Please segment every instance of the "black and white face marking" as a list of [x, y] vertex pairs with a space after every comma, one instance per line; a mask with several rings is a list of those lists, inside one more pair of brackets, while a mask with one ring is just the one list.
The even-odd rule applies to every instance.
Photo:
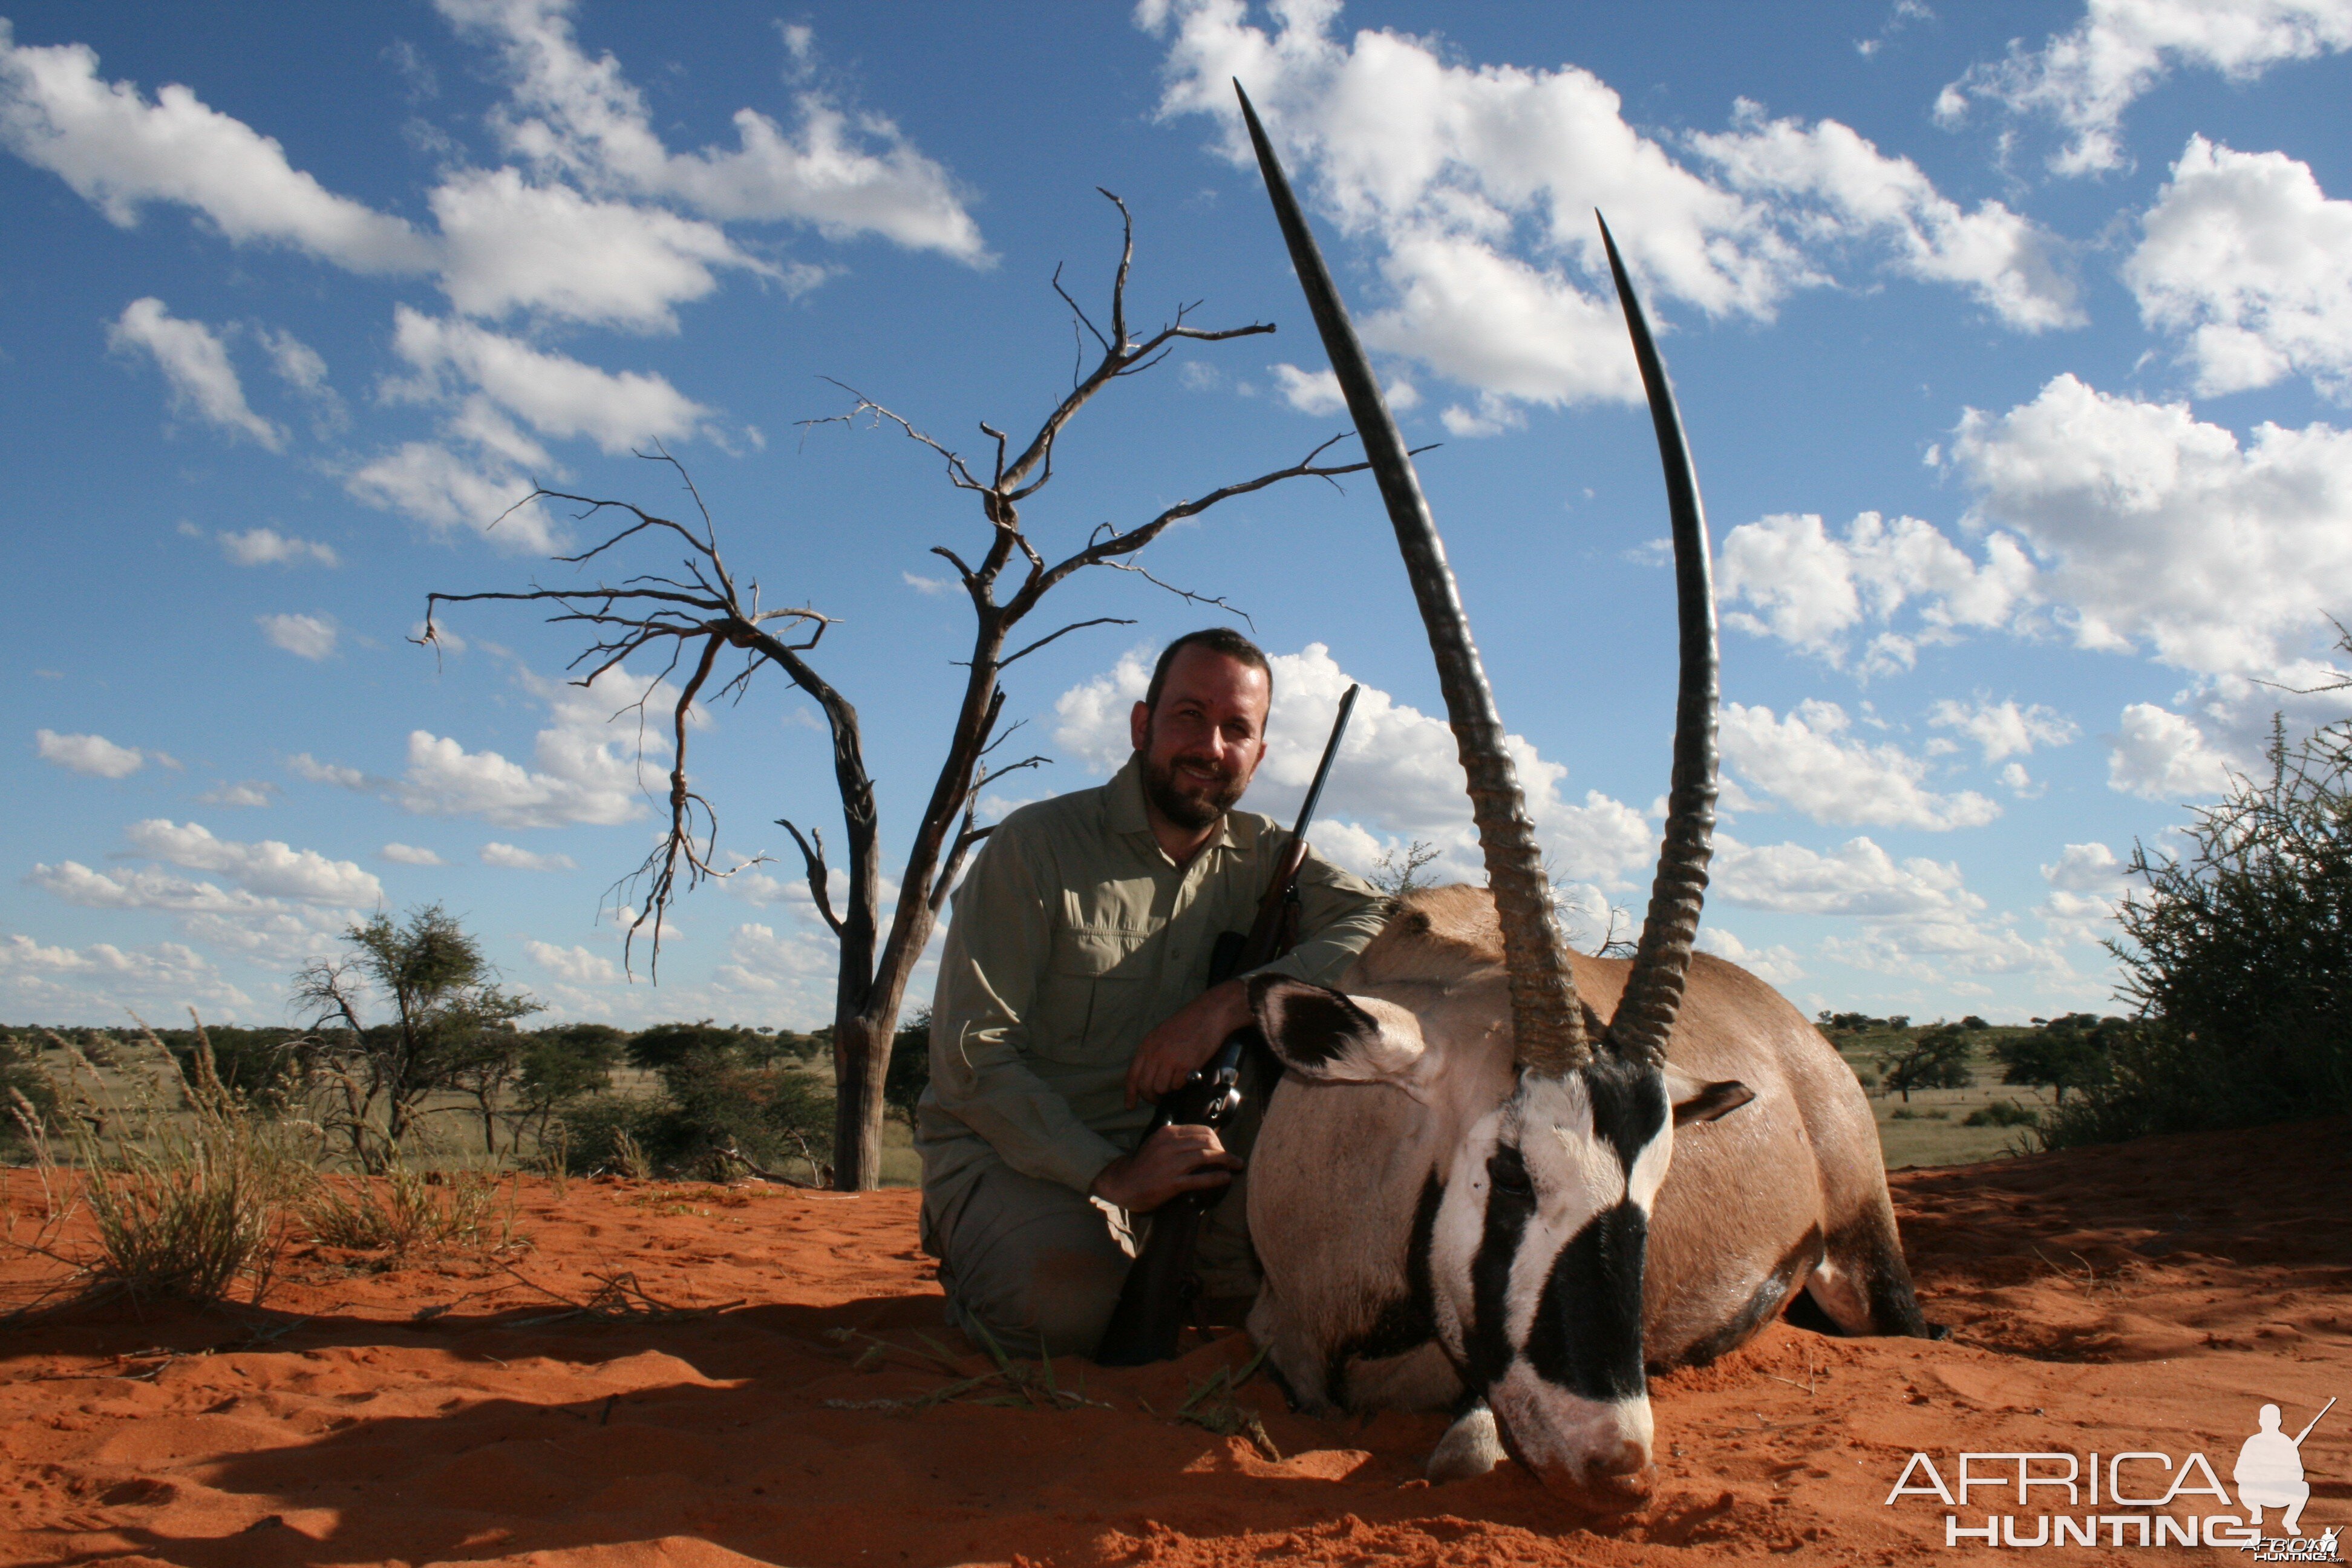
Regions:
[[1664, 1077], [1656, 1068], [1607, 1058], [1559, 1078], [1525, 1075], [1511, 1097], [1476, 1124], [1456, 1156], [1431, 1240], [1438, 1331], [1474, 1390], [1486, 1394], [1508, 1447], [1549, 1482], [1581, 1485], [1646, 1467], [1652, 1434], [1642, 1347], [1643, 1270], [1649, 1215], [1672, 1156], [1673, 1120]]

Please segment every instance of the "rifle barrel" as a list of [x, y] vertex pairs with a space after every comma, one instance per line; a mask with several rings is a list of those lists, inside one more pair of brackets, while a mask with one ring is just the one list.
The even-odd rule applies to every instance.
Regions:
[[2323, 1408], [2294, 1440], [2297, 1447], [2337, 1401], [2336, 1397], [2332, 1397]]
[[1303, 838], [1316, 811], [1320, 796], [1332, 768], [1360, 689], [1360, 684], [1351, 684], [1340, 700], [1335, 721], [1294, 829], [1294, 838]]

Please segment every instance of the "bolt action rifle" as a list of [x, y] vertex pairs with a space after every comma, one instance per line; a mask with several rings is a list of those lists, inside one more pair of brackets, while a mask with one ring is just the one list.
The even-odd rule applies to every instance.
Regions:
[[[1149, 1233], [1126, 1278], [1116, 1309], [1094, 1358], [1099, 1364], [1128, 1367], [1173, 1357], [1197, 1286], [1192, 1272], [1201, 1224], [1230, 1188], [1181, 1193], [1151, 1212]], [[1296, 881], [1307, 849], [1306, 836], [1360, 689], [1352, 685], [1345, 695], [1282, 861], [1262, 900], [1249, 933], [1222, 932], [1213, 950], [1209, 983], [1213, 986], [1261, 967], [1286, 952], [1297, 942], [1300, 902]], [[1270, 1056], [1256, 1028], [1235, 1030], [1212, 1060], [1160, 1101], [1145, 1140], [1169, 1125], [1228, 1126], [1243, 1100], [1244, 1063], [1254, 1052]]]

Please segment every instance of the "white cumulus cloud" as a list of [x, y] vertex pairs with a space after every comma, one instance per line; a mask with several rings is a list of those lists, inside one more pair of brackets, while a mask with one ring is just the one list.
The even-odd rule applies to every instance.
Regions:
[[253, 998], [225, 978], [211, 961], [185, 944], [172, 942], [130, 950], [104, 942], [79, 948], [44, 944], [20, 932], [0, 936], [0, 994], [19, 1016], [89, 1018], [119, 1017], [126, 1010], [154, 1016], [202, 1003], [205, 1017], [217, 1023], [252, 1016]]
[[532, 962], [549, 973], [575, 984], [604, 984], [617, 982], [621, 977], [617, 964], [583, 946], [562, 947], [535, 940], [526, 940], [522, 947]]
[[281, 534], [268, 527], [257, 527], [242, 532], [222, 531], [218, 536], [223, 553], [235, 563], [245, 566], [311, 563], [331, 567], [340, 566], [340, 555], [327, 543]]
[[551, 554], [562, 547], [563, 531], [538, 504], [518, 505], [535, 487], [512, 463], [497, 458], [464, 456], [440, 441], [411, 441], [368, 462], [346, 476], [345, 487], [356, 499], [379, 509], [402, 512], [441, 532], [459, 528], [478, 532], [500, 548], [520, 553]]
[[2067, 374], [2052, 380], [2033, 401], [1998, 416], [1970, 411], [1955, 433], [1953, 459], [1979, 495], [1972, 516], [2023, 534], [2044, 560], [2038, 593], [2065, 608], [2074, 642], [2092, 648], [2148, 644], [2162, 660], [2190, 670], [2267, 675], [2298, 654], [2352, 595], [2352, 433], [2317, 424], [2297, 430], [2263, 423], [2243, 445], [2231, 430], [2197, 420], [2186, 404], [2153, 404], [2101, 393]]
[[278, 784], [265, 781], [247, 780], [236, 782], [221, 781], [196, 796], [198, 803], [211, 805], [242, 808], [260, 808], [271, 805], [279, 792]]
[[2038, 868], [2050, 890], [2036, 909], [2053, 931], [2078, 941], [2095, 942], [2115, 933], [2114, 918], [2116, 908], [2131, 886], [2126, 866], [2105, 843], [2065, 844], [2057, 861]]
[[1948, 461], [1975, 494], [1958, 531], [1981, 539], [1974, 555], [1929, 522], [1864, 513], [1840, 536], [1811, 515], [1776, 515], [1732, 530], [1722, 549], [1726, 623], [1868, 672], [1909, 667], [1920, 644], [1952, 641], [1966, 629], [1996, 627], [2026, 637], [2060, 636], [2086, 649], [2147, 650], [2163, 662], [2206, 676], [2273, 678], [2334, 637], [2332, 619], [2352, 595], [2352, 433], [2319, 423], [2298, 429], [2261, 423], [2246, 437], [2196, 417], [2189, 405], [2105, 394], [2066, 373], [2049, 381], [2034, 399], [1999, 415], [1969, 409], [1957, 427]]
[[342, 906], [365, 905], [380, 900], [383, 891], [378, 879], [352, 861], [330, 859], [313, 849], [296, 850], [283, 841], [268, 840], [249, 844], [218, 838], [199, 823], [175, 824], [166, 819], [148, 819], [125, 828], [125, 838], [134, 851], [186, 868], [225, 875], [240, 887], [262, 896], [291, 898], [312, 903]]
[[160, 300], [151, 296], [131, 301], [109, 330], [109, 342], [118, 352], [142, 352], [151, 357], [170, 387], [175, 406], [187, 409], [218, 427], [250, 437], [272, 451], [282, 449], [285, 435], [275, 424], [254, 412], [247, 404], [240, 380], [220, 338], [202, 322], [173, 317]]
[[1241, 165], [1252, 161], [1230, 83], [1244, 81], [1307, 198], [1371, 251], [1387, 299], [1360, 317], [1366, 342], [1475, 390], [1480, 397], [1450, 409], [1449, 429], [1475, 436], [1508, 426], [1511, 402], [1553, 405], [1640, 398], [1591, 213], [1606, 212], [1652, 303], [1686, 304], [1708, 315], [1768, 319], [1791, 291], [1830, 284], [1829, 260], [1848, 249], [1885, 258], [1896, 272], [1967, 289], [2011, 325], [2033, 331], [2079, 319], [2053, 241], [1996, 201], [1963, 212], [1906, 160], [1888, 157], [1844, 125], [1769, 120], [1751, 104], [1736, 105], [1729, 131], [1663, 142], [1633, 128], [1617, 90], [1583, 68], [1472, 63], [1432, 39], [1369, 27], [1343, 37], [1336, 3], [1276, 5], [1262, 26], [1238, 0], [1143, 0], [1138, 21], [1167, 40], [1161, 115], [1207, 114], [1220, 123], [1223, 153]]
[[2034, 704], [2021, 707], [2012, 699], [1996, 704], [1981, 695], [1967, 702], [1948, 699], [1937, 700], [1928, 711], [1931, 726], [1951, 729], [1978, 745], [1987, 764], [2030, 753], [2037, 746], [2050, 747], [2069, 744], [2080, 732], [2074, 721], [2044, 706]]
[[569, 871], [576, 868], [576, 864], [569, 856], [531, 852], [513, 845], [494, 841], [483, 845], [478, 856], [484, 864], [499, 868], [538, 872]]
[[285, 244], [358, 272], [418, 272], [432, 264], [433, 245], [403, 220], [326, 191], [312, 176], [291, 167], [281, 143], [206, 106], [187, 87], [167, 83], [149, 101], [134, 83], [100, 80], [97, 54], [86, 46], [18, 47], [5, 21], [0, 19], [0, 142], [16, 155], [59, 176], [118, 226], [131, 227], [149, 202], [185, 205], [202, 214], [233, 242]]
[[390, 842], [382, 847], [379, 853], [383, 859], [398, 864], [424, 867], [439, 867], [447, 864], [438, 854], [428, 848], [411, 846], [397, 842]]
[[[439, 8], [465, 33], [497, 46], [511, 83], [511, 98], [492, 118], [510, 151], [543, 169], [561, 173], [595, 188], [677, 203], [719, 221], [794, 221], [811, 224], [832, 238], [874, 233], [907, 247], [933, 249], [977, 265], [989, 259], [980, 234], [945, 171], [879, 114], [847, 110], [819, 91], [796, 96], [797, 125], [789, 130], [749, 107], [735, 112], [738, 147], [674, 154], [658, 140], [642, 95], [610, 53], [590, 59], [572, 32], [571, 5], [560, 0], [439, 0]], [[803, 27], [795, 58], [807, 55], [811, 39]]]
[[2169, 802], [2215, 795], [2226, 790], [2231, 775], [2230, 759], [2210, 745], [2194, 721], [2155, 704], [2133, 703], [2122, 710], [2117, 735], [2110, 752], [2109, 784], [2112, 788], [2147, 799]]
[[318, 661], [330, 658], [335, 651], [339, 638], [339, 626], [331, 616], [289, 613], [262, 615], [255, 618], [268, 641], [277, 647], [308, 660]]
[[590, 689], [525, 674], [526, 689], [550, 705], [550, 723], [535, 736], [532, 769], [489, 750], [468, 752], [458, 741], [415, 730], [408, 738], [406, 772], [386, 793], [401, 807], [419, 815], [471, 816], [504, 827], [541, 827], [572, 825], [610, 826], [635, 820], [646, 811], [637, 754], [641, 743], [648, 760], [667, 754], [660, 725], [641, 725], [633, 708], [615, 712], [645, 692], [646, 712], [664, 712], [674, 707], [677, 691], [666, 681], [648, 681], [616, 668]]
[[144, 765], [145, 754], [137, 748], [123, 747], [94, 733], [61, 733], [46, 728], [36, 731], [37, 753], [44, 760], [80, 773], [118, 780], [138, 771]]
[[438, 392], [445, 374], [476, 388], [542, 435], [553, 438], [589, 437], [608, 453], [624, 453], [651, 439], [677, 439], [691, 436], [708, 411], [678, 392], [661, 375], [627, 372], [614, 374], [464, 321], [431, 317], [403, 305], [395, 307], [394, 351], [417, 371], [429, 396]]
[[[1865, 673], [1907, 668], [1915, 662], [1918, 645], [1951, 641], [1961, 628], [2005, 626], [2029, 601], [2037, 568], [2015, 537], [1994, 531], [1976, 561], [1927, 521], [1906, 516], [1889, 521], [1876, 511], [1864, 511], [1834, 535], [1816, 514], [1777, 514], [1732, 529], [1721, 546], [1721, 597], [1727, 607], [1726, 624], [1755, 635], [1774, 637], [1841, 667], [1853, 663]], [[1894, 618], [1907, 605], [1915, 609], [1906, 631], [1893, 630]], [[1856, 633], [1879, 627], [1857, 647]]]
[[2279, 153], [2243, 153], [2192, 135], [2158, 198], [2142, 218], [2143, 238], [2123, 268], [2147, 325], [2186, 338], [2184, 351], [2200, 394], [2215, 395], [2269, 385], [2292, 374], [2304, 374], [2337, 401], [2352, 400], [2352, 200], [2326, 198], [2309, 165]]
[[1895, 746], [1847, 738], [1852, 720], [1838, 704], [1811, 699], [1780, 718], [1768, 707], [1728, 703], [1722, 708], [1720, 734], [1725, 761], [1747, 789], [1770, 795], [1822, 822], [1843, 825], [1874, 825], [1942, 830], [1982, 826], [2001, 815], [1997, 803], [1970, 790], [1942, 795], [1927, 787], [1927, 763]]
[[208, 945], [234, 949], [254, 961], [278, 967], [300, 963], [322, 953], [350, 923], [355, 911], [314, 907], [181, 877], [151, 866], [100, 872], [71, 859], [55, 865], [37, 864], [26, 881], [67, 902], [92, 909], [159, 911], [174, 915], [190, 939]]
[[712, 268], [737, 268], [781, 278], [778, 269], [740, 250], [720, 228], [709, 223], [623, 201], [596, 201], [565, 185], [531, 184], [513, 168], [455, 173], [433, 192], [429, 200], [446, 242], [441, 284], [458, 312], [492, 319], [518, 310], [642, 331], [672, 331], [677, 325], [673, 306], [706, 297], [719, 286]]
[[2058, 174], [2084, 174], [2116, 169], [2126, 163], [2119, 134], [2123, 114], [2133, 101], [2179, 68], [2210, 68], [2237, 82], [2251, 82], [2277, 64], [2352, 48], [2352, 4], [2345, 0], [2088, 0], [2084, 16], [2074, 27], [2031, 51], [2015, 43], [2003, 61], [1976, 67], [1944, 89], [1937, 100], [1937, 116], [1949, 124], [1964, 120], [1970, 99], [1990, 100], [2011, 113], [2046, 115], [2070, 133], [2069, 142], [2049, 161]]

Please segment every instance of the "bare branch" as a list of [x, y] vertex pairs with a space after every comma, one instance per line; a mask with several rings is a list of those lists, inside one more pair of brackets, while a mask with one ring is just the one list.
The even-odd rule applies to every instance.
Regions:
[[1123, 235], [1121, 254], [1115, 278], [1112, 299], [1112, 331], [1119, 352], [1124, 353], [1129, 347], [1125, 311], [1125, 293], [1131, 268], [1133, 251], [1133, 223], [1131, 212], [1118, 196], [1104, 188], [1097, 187], [1098, 192], [1118, 208], [1122, 221]]
[[1102, 625], [1131, 626], [1137, 623], [1131, 618], [1105, 616], [1085, 620], [1066, 626], [1047, 636], [1029, 644], [1014, 653], [998, 659], [997, 666], [999, 671], [1072, 631]]
[[963, 827], [949, 850], [928, 900], [929, 907], [934, 915], [939, 913], [961, 873], [965, 858], [973, 845], [993, 833], [995, 826], [973, 827], [971, 814], [967, 811]]
[[1114, 346], [1093, 323], [1084, 310], [1060, 283], [1062, 266], [1058, 263], [1051, 279], [1051, 286], [1058, 296], [1067, 304], [1077, 322], [1084, 326], [1101, 346], [1107, 355], [1116, 353]]
[[1160, 579], [1139, 563], [1113, 559], [1107, 559], [1097, 563], [1117, 570], [1139, 574], [1147, 582], [1192, 604], [1219, 608], [1239, 616], [1248, 623], [1254, 633], [1255, 629], [1254, 617], [1222, 596], [1196, 593]]
[[849, 394], [854, 400], [853, 407], [845, 415], [798, 421], [803, 429], [832, 423], [841, 423], [853, 426], [858, 415], [870, 416], [877, 425], [885, 420], [898, 426], [905, 436], [940, 456], [947, 465], [950, 480], [957, 488], [985, 491], [994, 487], [982, 484], [971, 472], [960, 455], [915, 426], [910, 421], [859, 393], [856, 388], [831, 377], [822, 378]]
[[824, 860], [821, 830], [813, 830], [814, 845], [788, 819], [776, 819], [777, 825], [784, 826], [803, 853], [812, 897], [821, 915], [837, 937], [843, 932], [843, 923], [832, 907], [829, 893], [829, 873]]
[[1226, 500], [1297, 478], [1318, 478], [1336, 482], [1338, 477], [1365, 470], [1370, 465], [1366, 461], [1337, 466], [1319, 466], [1315, 459], [1346, 437], [1344, 433], [1318, 445], [1296, 465], [1220, 488], [1194, 500], [1181, 502], [1126, 533], [1110, 531], [1108, 523], [1094, 531], [1087, 546], [1026, 584], [1014, 604], [1024, 610], [1039, 596], [1076, 571], [1139, 552], [1174, 522], [1206, 511]]
[[[652, 874], [651, 897], [646, 900], [625, 940], [625, 970], [632, 956], [635, 933], [650, 920], [653, 929], [649, 973], [657, 984], [660, 946], [667, 909], [676, 895], [679, 861], [685, 861], [688, 888], [713, 873], [708, 860], [715, 847], [717, 823], [707, 801], [689, 789], [686, 769], [688, 722], [691, 707], [727, 641], [722, 636], [708, 637], [695, 671], [683, 689], [673, 710], [674, 749], [669, 794], [670, 826], [662, 845], [650, 853], [638, 875]], [[698, 805], [709, 826], [708, 842], [698, 851], [692, 811]], [[642, 717], [645, 704], [654, 687], [634, 705]]]

